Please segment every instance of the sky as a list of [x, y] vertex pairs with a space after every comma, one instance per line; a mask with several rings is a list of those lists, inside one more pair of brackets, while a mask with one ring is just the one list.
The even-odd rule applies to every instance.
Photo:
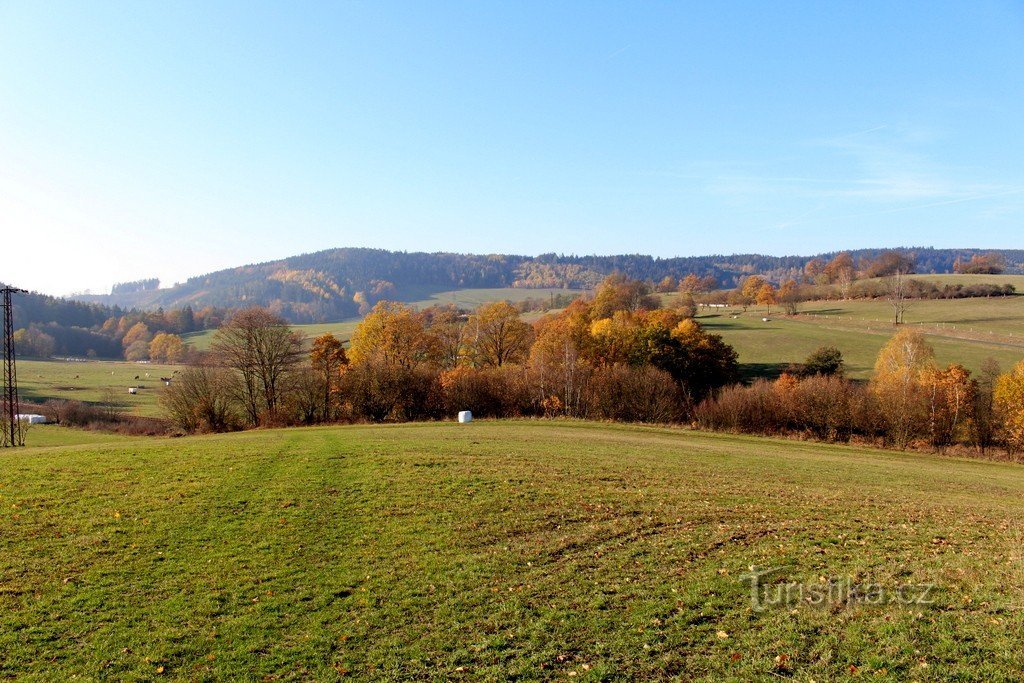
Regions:
[[809, 254], [850, 248], [907, 246], [1024, 248], [1024, 4], [1017, 2], [478, 2], [35, 2], [0, 0], [0, 280], [49, 294], [108, 291], [112, 283], [159, 276], [164, 287], [204, 272], [334, 247], [373, 247], [408, 251], [688, 255], [723, 253]]

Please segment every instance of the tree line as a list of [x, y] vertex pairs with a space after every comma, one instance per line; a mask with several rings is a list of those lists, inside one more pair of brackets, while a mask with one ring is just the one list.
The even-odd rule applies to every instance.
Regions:
[[[380, 300], [418, 300], [424, 292], [471, 288], [540, 287], [591, 290], [609, 275], [618, 272], [630, 278], [659, 283], [668, 277], [678, 282], [691, 275], [712, 280], [715, 289], [738, 287], [748, 275], [756, 274], [773, 283], [815, 281], [829, 263], [849, 258], [856, 268], [863, 266], [867, 277], [874, 277], [875, 264], [882, 268], [892, 258], [911, 260], [919, 273], [952, 273], [956, 267], [969, 272], [993, 272], [993, 268], [1016, 272], [1024, 270], [1024, 250], [983, 251], [911, 248], [892, 250], [861, 250], [812, 256], [773, 256], [743, 254], [664, 258], [641, 255], [584, 256], [557, 254], [535, 256], [396, 252], [377, 249], [334, 249], [202, 275], [163, 290], [119, 292], [115, 295], [87, 297], [88, 301], [178, 308], [185, 305], [231, 307], [242, 301], [263, 306], [293, 323], [325, 322], [364, 314]], [[834, 267], [825, 276], [843, 277]]]
[[1024, 360], [1004, 374], [995, 360], [986, 360], [977, 378], [959, 363], [940, 368], [935, 362], [934, 351], [918, 330], [904, 329], [895, 334], [878, 355], [872, 378], [867, 383], [851, 381], [843, 376], [841, 355], [835, 348], [824, 348], [815, 353], [804, 367], [785, 372], [775, 381], [759, 380], [748, 386], [738, 385], [726, 388], [701, 403], [693, 413], [696, 424], [706, 429], [765, 435], [795, 435], [833, 442], [861, 441], [901, 449], [916, 445], [942, 452], [954, 445], [972, 448], [983, 454], [996, 447], [1012, 455], [1024, 451]]
[[516, 307], [506, 302], [489, 303], [467, 314], [450, 305], [417, 311], [401, 303], [379, 301], [355, 329], [348, 348], [329, 333], [314, 339], [310, 348], [282, 317], [259, 307], [236, 312], [217, 330], [209, 352], [185, 369], [164, 393], [163, 402], [169, 416], [185, 431], [217, 431], [246, 427], [343, 421], [395, 421], [444, 418], [466, 408], [481, 416], [500, 417], [542, 415], [653, 422], [679, 422], [716, 389], [738, 381], [736, 351], [693, 321], [693, 307], [682, 297], [665, 309], [647, 284], [617, 274], [602, 282], [591, 299], [575, 299], [563, 311], [525, 322]]
[[1004, 374], [994, 361], [987, 361], [977, 378], [961, 365], [937, 366], [932, 348], [916, 330], [901, 330], [883, 347], [869, 383], [846, 379], [840, 351], [826, 346], [776, 380], [740, 385], [736, 352], [717, 335], [707, 333], [693, 318], [693, 303], [686, 292], [671, 298], [665, 308], [649, 284], [617, 275], [605, 278], [591, 298], [574, 300], [563, 310], [529, 322], [508, 302], [488, 303], [471, 312], [437, 306], [418, 311], [398, 302], [379, 302], [354, 330], [348, 347], [330, 333], [308, 342], [280, 316], [258, 306], [234, 313], [216, 332], [210, 351], [200, 355], [176, 377], [161, 399], [168, 416], [184, 431], [222, 431], [255, 427], [357, 421], [375, 422], [443, 419], [467, 409], [482, 417], [557, 416], [657, 423], [685, 423], [712, 430], [795, 436], [837, 442], [856, 441], [899, 448], [925, 445], [941, 452], [953, 446], [1017, 453], [1024, 449], [1024, 362]]

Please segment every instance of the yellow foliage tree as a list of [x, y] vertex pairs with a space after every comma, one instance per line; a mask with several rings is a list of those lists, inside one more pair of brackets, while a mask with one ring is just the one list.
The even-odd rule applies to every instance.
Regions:
[[767, 308], [767, 314], [770, 315], [771, 305], [776, 304], [776, 288], [769, 283], [765, 283], [757, 290], [756, 301], [759, 305], [765, 305]]
[[158, 333], [149, 344], [149, 355], [150, 359], [156, 362], [175, 363], [179, 363], [185, 358], [186, 350], [181, 338], [177, 335], [168, 333]]
[[925, 367], [921, 374], [921, 381], [925, 391], [928, 411], [928, 429], [932, 445], [940, 452], [956, 441], [959, 433], [967, 427], [978, 385], [971, 379], [969, 371], [961, 365], [951, 365], [944, 369], [940, 369], [934, 366]]
[[994, 398], [996, 412], [1003, 426], [1004, 437], [1008, 450], [1017, 451], [1024, 449], [1024, 360], [1015, 366], [1012, 371], [999, 377], [996, 384]]
[[523, 362], [527, 357], [533, 337], [533, 328], [521, 320], [517, 309], [508, 302], [495, 302], [482, 305], [470, 318], [464, 332], [464, 337], [468, 352], [467, 356], [477, 367], [496, 367]]
[[352, 335], [349, 357], [354, 366], [374, 362], [385, 365], [410, 369], [420, 364], [434, 364], [440, 361], [441, 350], [437, 339], [427, 333], [422, 317], [405, 304], [383, 301], [375, 305], [371, 311], [357, 326]]
[[341, 342], [332, 334], [326, 333], [315, 338], [312, 344], [310, 355], [311, 367], [318, 383], [322, 398], [319, 407], [320, 416], [327, 422], [335, 418], [336, 397], [339, 391], [340, 378], [341, 372], [348, 363], [346, 352]]
[[887, 427], [887, 435], [895, 447], [905, 449], [918, 434], [925, 422], [926, 408], [926, 396], [921, 374], [934, 363], [934, 351], [917, 330], [906, 329], [899, 332], [883, 347], [877, 359], [871, 385]]

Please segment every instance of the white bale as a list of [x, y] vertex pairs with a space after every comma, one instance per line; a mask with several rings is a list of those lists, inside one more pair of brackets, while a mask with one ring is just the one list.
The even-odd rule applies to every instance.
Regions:
[[467, 423], [471, 422], [473, 418], [471, 411], [460, 411], [458, 414], [458, 423]]
[[47, 422], [46, 416], [38, 414], [17, 414], [17, 420], [25, 422], [29, 424], [43, 424]]

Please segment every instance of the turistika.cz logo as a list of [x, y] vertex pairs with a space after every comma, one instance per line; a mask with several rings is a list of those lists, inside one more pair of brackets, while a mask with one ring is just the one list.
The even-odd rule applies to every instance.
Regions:
[[886, 605], [927, 606], [934, 604], [932, 597], [936, 584], [927, 583], [886, 586], [882, 584], [856, 582], [848, 577], [828, 579], [820, 578], [816, 581], [777, 581], [778, 575], [791, 567], [762, 568], [754, 566], [746, 573], [740, 576], [740, 580], [748, 585], [752, 608], [757, 611], [773, 608], [794, 608], [800, 606], [826, 608], [837, 606], [869, 605], [874, 606]]

